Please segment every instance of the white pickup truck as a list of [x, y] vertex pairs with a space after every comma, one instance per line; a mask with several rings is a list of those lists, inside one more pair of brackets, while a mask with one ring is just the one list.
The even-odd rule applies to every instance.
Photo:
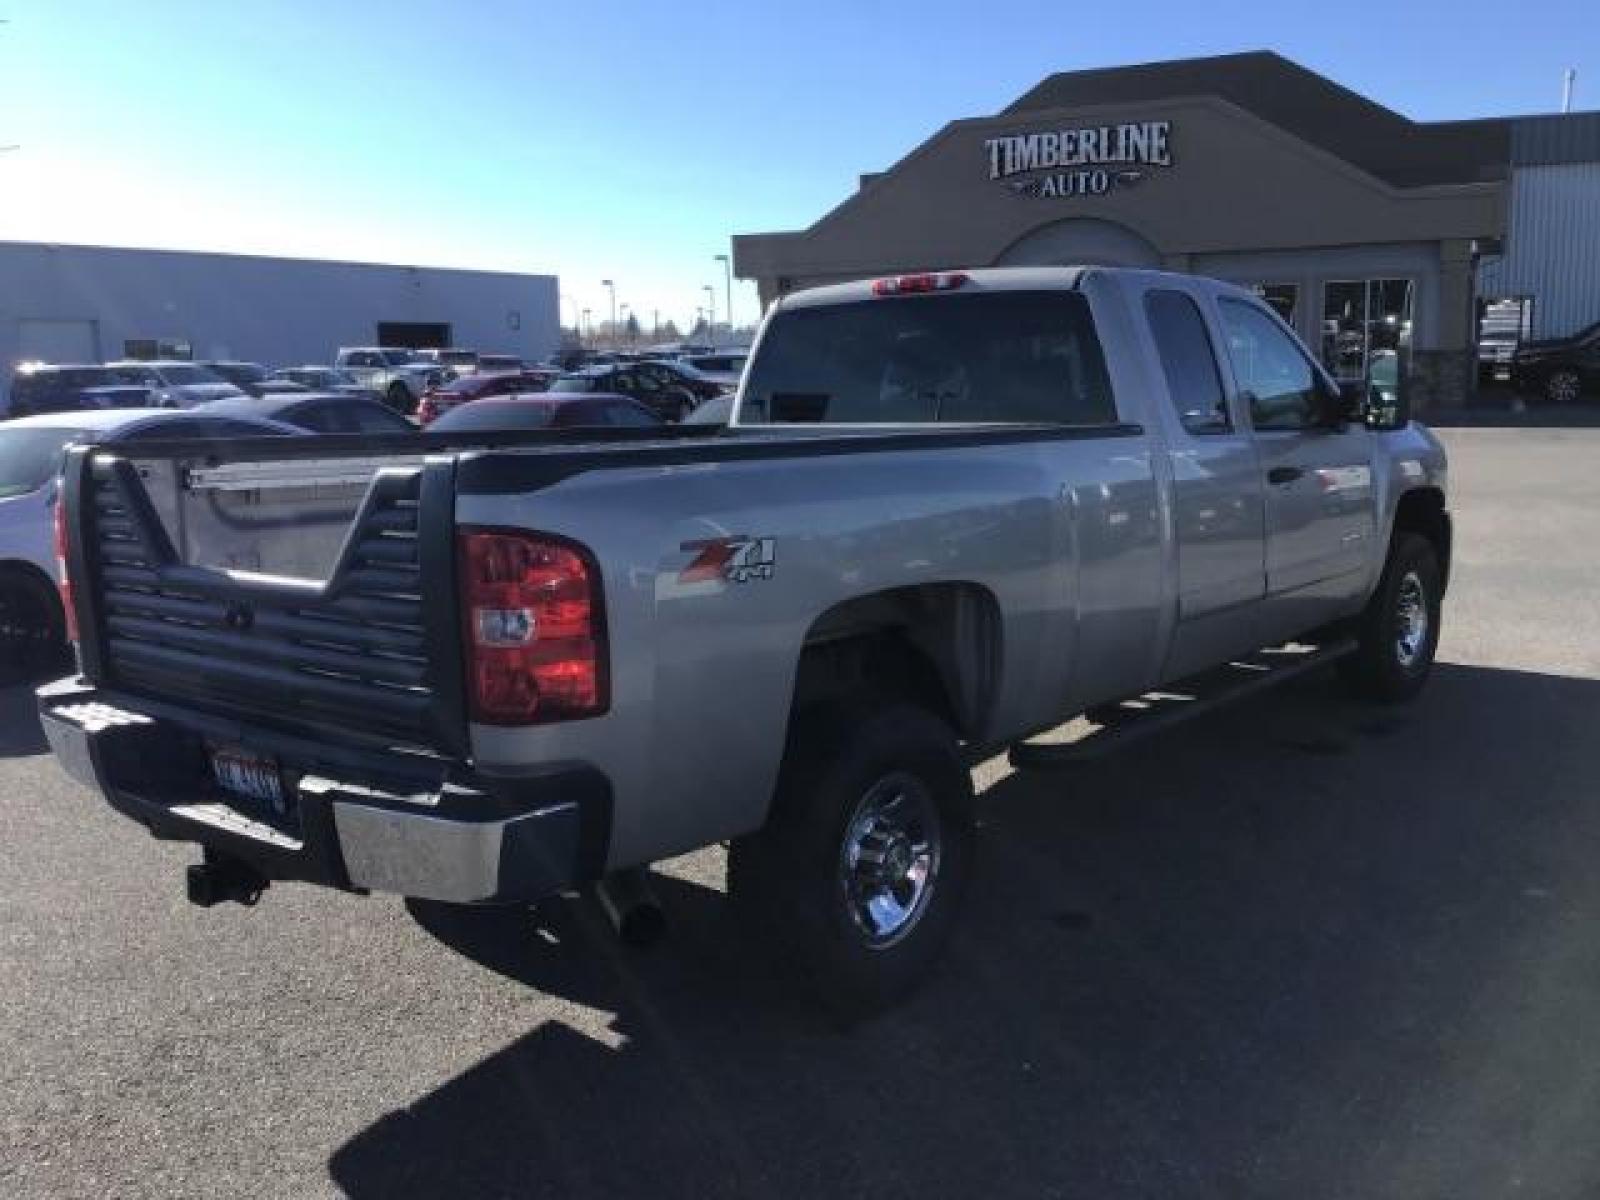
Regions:
[[333, 366], [354, 377], [365, 389], [381, 399], [397, 412], [408, 415], [414, 411], [424, 392], [445, 382], [449, 376], [448, 368], [411, 350], [389, 347], [341, 347], [337, 354]]
[[[775, 303], [759, 333], [728, 430], [571, 431], [460, 441], [447, 435], [83, 448], [69, 462], [60, 549], [81, 671], [40, 691], [42, 721], [61, 763], [157, 836], [201, 844], [191, 898], [254, 900], [272, 879], [480, 904], [523, 904], [593, 885], [623, 928], [648, 909], [639, 869], [659, 858], [728, 840], [730, 897], [786, 948], [830, 1006], [856, 1014], [886, 1005], [925, 974], [948, 934], [972, 866], [970, 762], [1009, 747], [1018, 765], [1042, 768], [1141, 736], [1135, 697], [1255, 654], [1231, 696], [1336, 660], [1354, 684], [1377, 700], [1405, 700], [1422, 687], [1434, 655], [1451, 555], [1445, 457], [1436, 439], [1406, 417], [1404, 396], [1338, 388], [1270, 307], [1228, 284], [1161, 273], [1065, 267], [904, 276], [802, 292]], [[1027, 740], [1085, 712], [1106, 728], [1065, 748]]]

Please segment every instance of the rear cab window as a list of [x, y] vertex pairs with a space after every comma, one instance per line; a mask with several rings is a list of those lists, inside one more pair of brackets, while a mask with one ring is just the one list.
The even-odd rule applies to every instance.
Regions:
[[769, 323], [747, 379], [740, 424], [804, 424], [1013, 423], [1073, 425], [1114, 425], [1118, 418], [1104, 358], [1086, 298], [1077, 292], [1046, 290], [885, 297], [780, 311]]

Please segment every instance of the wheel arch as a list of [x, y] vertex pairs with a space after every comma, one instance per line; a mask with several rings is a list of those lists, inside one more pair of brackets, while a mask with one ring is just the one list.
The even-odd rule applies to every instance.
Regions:
[[949, 723], [964, 740], [977, 740], [982, 736], [995, 702], [1001, 662], [1001, 622], [998, 602], [989, 588], [974, 582], [941, 582], [894, 588], [858, 596], [835, 605], [818, 616], [806, 633], [795, 681], [790, 718], [809, 707], [870, 688], [923, 704]]
[[1427, 539], [1433, 546], [1439, 561], [1442, 582], [1447, 586], [1449, 581], [1453, 543], [1453, 524], [1441, 489], [1429, 486], [1410, 489], [1401, 495], [1397, 504], [1393, 527], [1393, 534], [1404, 532], [1415, 533]]

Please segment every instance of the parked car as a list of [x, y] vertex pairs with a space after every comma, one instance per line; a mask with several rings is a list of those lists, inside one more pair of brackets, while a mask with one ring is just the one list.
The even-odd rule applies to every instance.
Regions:
[[246, 394], [244, 390], [203, 366], [190, 361], [168, 360], [140, 361], [129, 360], [107, 364], [111, 367], [134, 373], [145, 372], [156, 381], [152, 402], [161, 407], [185, 409], [214, 400]]
[[478, 357], [478, 370], [485, 372], [495, 372], [522, 371], [530, 368], [530, 364], [525, 363], [521, 357], [516, 355], [493, 353], [481, 353]]
[[737, 386], [737, 377], [716, 378], [685, 362], [670, 360], [647, 360], [635, 365], [634, 370], [642, 374], [653, 376], [660, 385], [667, 388], [683, 388], [694, 396], [697, 404], [713, 398], [733, 392]]
[[92, 409], [142, 407], [150, 405], [161, 384], [154, 374], [140, 367], [132, 368], [91, 364], [63, 364], [24, 363], [18, 368], [11, 382], [4, 416], [23, 417], [37, 414]]
[[[859, 1016], [901, 997], [928, 972], [951, 931], [975, 864], [971, 762], [1008, 747], [1021, 768], [1067, 767], [1313, 669], [1338, 664], [1364, 695], [1393, 703], [1418, 694], [1434, 661], [1452, 544], [1443, 446], [1403, 411], [1376, 423], [1365, 381], [1338, 386], [1273, 309], [1249, 291], [1206, 278], [1104, 268], [1031, 268], [899, 277], [792, 292], [770, 306], [727, 432], [623, 430], [529, 448], [432, 433], [429, 454], [283, 455], [268, 447], [170, 447], [149, 455], [71, 455], [65, 533], [82, 671], [37, 693], [41, 719], [62, 766], [160, 837], [204, 846], [186, 881], [196, 902], [255, 901], [273, 878], [461, 903], [526, 904], [572, 887], [594, 886], [619, 932], [649, 930], [646, 863], [728, 841], [728, 897], [836, 1011]], [[1029, 743], [1036, 731], [1128, 701], [1126, 715], [1075, 746]], [[275, 525], [219, 521], [218, 504], [243, 492], [271, 504]], [[248, 576], [210, 568], [234, 538], [250, 538]], [[92, 566], [114, 550], [128, 573]], [[112, 621], [130, 607], [150, 614], [139, 624]]]
[[310, 432], [378, 435], [416, 432], [413, 422], [375, 398], [344, 393], [312, 393], [303, 391], [298, 394], [240, 398], [218, 401], [208, 405], [206, 411], [219, 415], [242, 417], [280, 422]]
[[275, 377], [262, 365], [250, 362], [206, 360], [198, 364], [251, 396], [303, 392], [309, 389], [294, 381]]
[[645, 428], [663, 426], [662, 419], [639, 403], [624, 396], [587, 395], [557, 395], [546, 393], [496, 395], [459, 405], [437, 419], [429, 428], [430, 433], [450, 433], [584, 427], [607, 428]]
[[346, 347], [339, 350], [334, 365], [355, 377], [361, 384], [380, 396], [396, 411], [408, 415], [414, 411], [421, 396], [428, 388], [440, 386], [449, 376], [448, 369], [420, 357], [417, 352], [407, 349], [379, 347]]
[[748, 357], [748, 352], [742, 349], [703, 354], [688, 354], [678, 356], [678, 361], [686, 363], [718, 382], [737, 386]]
[[19, 670], [28, 676], [63, 661], [66, 644], [66, 622], [57, 590], [57, 568], [51, 528], [59, 491], [57, 480], [67, 447], [84, 442], [119, 445], [170, 437], [219, 439], [299, 433], [294, 427], [248, 417], [219, 416], [201, 411], [157, 411], [134, 409], [50, 413], [19, 418], [0, 425], [0, 660], [11, 674]]
[[587, 368], [560, 376], [549, 385], [550, 392], [566, 393], [621, 394], [637, 400], [666, 421], [681, 420], [694, 410], [698, 400], [694, 392], [682, 384], [665, 382], [663, 375], [651, 370], [641, 370], [639, 364], [620, 363]]
[[378, 395], [349, 372], [338, 368], [314, 365], [305, 365], [297, 367], [282, 368], [272, 373], [271, 378], [284, 380], [316, 392], [336, 392], [374, 397]]
[[1523, 343], [1512, 358], [1511, 371], [1514, 386], [1521, 392], [1540, 395], [1552, 403], [1569, 404], [1578, 401], [1583, 395], [1600, 393], [1600, 321], [1570, 336]]
[[435, 364], [459, 377], [471, 374], [479, 369], [479, 355], [475, 350], [460, 348], [438, 348], [421, 350], [417, 352], [419, 358]]
[[544, 392], [558, 373], [540, 370], [520, 371], [515, 372], [493, 373], [481, 372], [446, 382], [425, 392], [415, 412], [419, 425], [429, 426], [442, 415], [463, 404], [487, 397], [522, 392]]

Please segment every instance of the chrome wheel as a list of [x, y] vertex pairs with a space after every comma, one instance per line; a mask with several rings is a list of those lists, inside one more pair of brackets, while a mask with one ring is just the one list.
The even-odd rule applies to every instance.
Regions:
[[890, 946], [910, 933], [927, 909], [938, 875], [941, 861], [940, 816], [931, 792], [921, 780], [905, 772], [895, 772], [874, 783], [858, 802], [848, 824], [839, 862], [839, 882], [844, 905], [869, 946], [875, 949]]
[[1401, 666], [1409, 670], [1418, 663], [1425, 647], [1429, 630], [1429, 615], [1422, 581], [1416, 572], [1408, 572], [1401, 581], [1397, 597], [1397, 629], [1395, 641], [1396, 657]]
[[1547, 396], [1554, 404], [1574, 404], [1579, 398], [1581, 387], [1580, 379], [1576, 372], [1568, 371], [1558, 371], [1550, 377], [1547, 384]]

